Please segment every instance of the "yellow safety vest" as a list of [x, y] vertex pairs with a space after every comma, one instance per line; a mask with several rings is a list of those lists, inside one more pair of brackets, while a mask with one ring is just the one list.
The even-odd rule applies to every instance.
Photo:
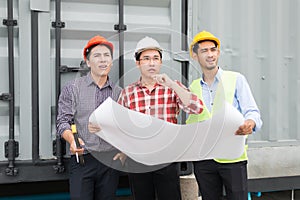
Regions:
[[[204, 104], [204, 108], [202, 114], [190, 114], [187, 120], [186, 119], [186, 124], [188, 124], [200, 122], [208, 119], [212, 117], [214, 111], [220, 104], [220, 102], [224, 102], [224, 100], [232, 104], [233, 102], [235, 91], [236, 86], [237, 72], [227, 71], [223, 71], [221, 78], [221, 80], [218, 85], [212, 108], [212, 109], [211, 113]], [[194, 80], [190, 86], [190, 91], [198, 96], [198, 98], [202, 100], [204, 103], [202, 93], [202, 87], [200, 83], [200, 79], [196, 79], [198, 80]], [[248, 159], [247, 154], [247, 145], [245, 145], [244, 153], [238, 158], [231, 160], [233, 159], [213, 159], [216, 161], [220, 163], [233, 163], [246, 160]]]

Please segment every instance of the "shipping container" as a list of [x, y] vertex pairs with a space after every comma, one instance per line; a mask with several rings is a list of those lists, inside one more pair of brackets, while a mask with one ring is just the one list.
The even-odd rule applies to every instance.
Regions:
[[[300, 13], [300, 0], [248, 0], [244, 1], [232, 0], [155, 0], [149, 1], [139, 0], [0, 0], [0, 70], [0, 184], [9, 184], [22, 182], [63, 181], [68, 179], [68, 148], [63, 141], [56, 138], [55, 124], [57, 99], [62, 86], [68, 81], [84, 74], [87, 70], [82, 57], [82, 50], [89, 38], [99, 33], [114, 43], [115, 47], [113, 68], [110, 75], [112, 80], [124, 87], [140, 77], [136, 67], [133, 54], [137, 41], [147, 35], [158, 40], [164, 49], [162, 71], [187, 85], [194, 79], [199, 77], [201, 72], [197, 64], [189, 58], [188, 48], [194, 35], [203, 30], [209, 31], [221, 39], [221, 54], [219, 65], [225, 69], [241, 72], [247, 79], [261, 112], [263, 123], [262, 130], [248, 137], [249, 171], [249, 190], [253, 192], [300, 189], [300, 37]], [[180, 168], [183, 174], [193, 173], [189, 163], [183, 163]], [[184, 122], [186, 115], [180, 115], [180, 121]]]

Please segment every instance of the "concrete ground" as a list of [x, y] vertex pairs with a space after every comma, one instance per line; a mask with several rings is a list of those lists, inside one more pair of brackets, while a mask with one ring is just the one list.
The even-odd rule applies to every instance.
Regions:
[[[190, 176], [181, 176], [181, 186], [182, 200], [201, 200], [201, 197], [197, 197], [198, 191], [198, 186], [193, 175], [188, 175]], [[289, 191], [265, 192], [261, 193], [261, 196], [258, 197], [254, 194], [251, 195], [251, 200], [300, 200], [300, 190], [294, 190], [294, 192], [293, 193], [290, 189]], [[132, 200], [134, 199], [130, 196], [126, 196], [128, 197], [118, 197], [117, 200]], [[226, 198], [223, 199], [226, 200]]]
[[[300, 200], [300, 190], [295, 190], [294, 192], [294, 196], [292, 199], [292, 191], [286, 191], [270, 192], [266, 192], [262, 193], [260, 197], [257, 197], [254, 195], [251, 196], [251, 200]], [[133, 198], [131, 197], [118, 197], [117, 200], [133, 200]], [[201, 197], [194, 199], [184, 198], [184, 196], [182, 200], [201, 200]]]

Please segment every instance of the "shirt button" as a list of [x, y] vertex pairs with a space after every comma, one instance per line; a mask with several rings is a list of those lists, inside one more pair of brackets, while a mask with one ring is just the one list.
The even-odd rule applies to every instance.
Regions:
[[211, 93], [214, 91], [210, 90]]
[[213, 105], [213, 103], [210, 104]]

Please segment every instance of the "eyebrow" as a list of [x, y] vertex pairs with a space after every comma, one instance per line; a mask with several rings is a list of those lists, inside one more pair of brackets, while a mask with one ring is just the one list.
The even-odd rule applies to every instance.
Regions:
[[[146, 55], [145, 56], [141, 56], [143, 57], [141, 58], [150, 57], [152, 56]], [[159, 55], [155, 55], [153, 57], [161, 57]]]
[[110, 52], [102, 52], [104, 53], [98, 52], [94, 52], [93, 55], [102, 55], [100, 54], [106, 55], [110, 55]]
[[213, 46], [215, 47], [212, 47], [200, 48], [200, 50], [203, 49], [216, 49], [218, 47]]

